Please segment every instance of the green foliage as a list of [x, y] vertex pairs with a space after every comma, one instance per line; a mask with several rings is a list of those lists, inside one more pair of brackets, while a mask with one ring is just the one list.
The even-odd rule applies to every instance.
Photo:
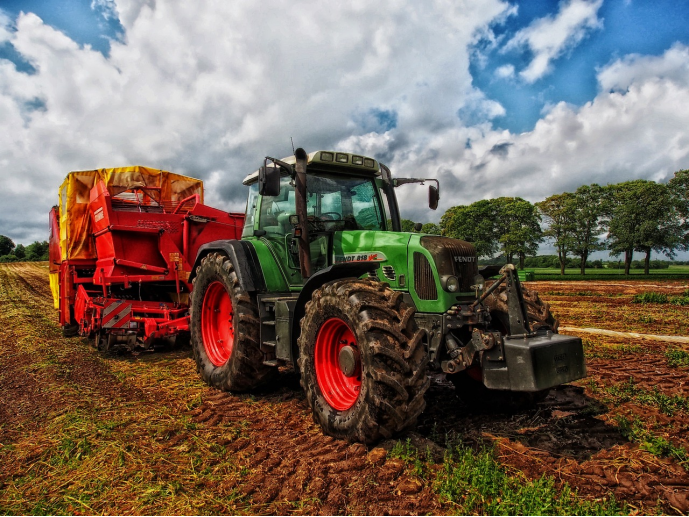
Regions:
[[649, 303], [668, 303], [674, 305], [685, 306], [689, 305], [689, 296], [685, 295], [677, 296], [669, 296], [663, 293], [649, 292], [644, 292], [634, 296], [632, 300], [633, 303], [640, 303], [644, 304]]
[[25, 259], [26, 255], [26, 250], [23, 244], [18, 244], [14, 250], [13, 254], [16, 258], [20, 260]]
[[25, 261], [43, 261], [48, 260], [49, 247], [49, 243], [46, 241], [38, 242], [40, 241], [36, 241], [26, 247], [26, 252]]
[[674, 367], [682, 367], [689, 366], [689, 352], [683, 350], [677, 349], [670, 349], [665, 352], [665, 356], [667, 360], [669, 366]]
[[443, 235], [471, 242], [475, 246], [480, 257], [490, 257], [501, 251], [510, 263], [515, 256], [522, 258], [528, 255], [535, 254], [542, 239], [540, 224], [540, 216], [534, 205], [521, 198], [502, 197], [494, 199], [478, 201], [467, 206], [456, 206], [451, 208], [441, 217], [440, 226]]
[[575, 210], [572, 253], [580, 258], [580, 273], [584, 274], [589, 253], [605, 249], [605, 245], [599, 241], [599, 236], [604, 232], [603, 221], [605, 206], [604, 188], [594, 183], [590, 185], [584, 185], [575, 190]]
[[610, 250], [614, 253], [625, 253], [625, 273], [629, 270], [634, 251], [642, 251], [649, 258], [652, 250], [661, 251], [670, 257], [674, 257], [674, 250], [681, 246], [682, 236], [681, 220], [669, 186], [645, 180], [635, 180], [608, 186], [606, 190], [606, 207], [608, 218], [608, 238]]
[[49, 250], [49, 243], [46, 241], [41, 242], [37, 241], [25, 247], [21, 243], [15, 247], [14, 242], [6, 236], [0, 235], [0, 263], [24, 261], [43, 261], [48, 260]]
[[576, 210], [577, 206], [575, 194], [565, 192], [561, 194], [555, 194], [536, 204], [536, 206], [545, 219], [547, 226], [543, 234], [547, 238], [552, 240], [558, 252], [557, 259], [557, 265], [552, 267], [559, 267], [562, 274], [566, 265], [567, 255], [574, 246], [574, 234], [576, 227]]
[[616, 419], [621, 434], [630, 441], [634, 442], [639, 444], [641, 449], [645, 450], [656, 456], [673, 458], [679, 462], [685, 469], [689, 468], [689, 455], [683, 447], [676, 446], [666, 439], [655, 435], [644, 428], [642, 423], [637, 417], [633, 422], [623, 416], [617, 416]]
[[421, 233], [423, 233], [435, 235], [439, 235], [441, 234], [441, 230], [440, 226], [434, 223], [427, 223], [422, 226]]
[[626, 508], [618, 505], [613, 496], [601, 501], [592, 501], [581, 498], [567, 483], [557, 487], [554, 478], [544, 476], [535, 480], [529, 480], [520, 471], [510, 475], [505, 468], [496, 459], [492, 448], [482, 447], [477, 451], [465, 446], [457, 446], [445, 459], [442, 470], [438, 474], [434, 487], [441, 497], [457, 505], [460, 512], [464, 514], [497, 515], [613, 515], [626, 513]]
[[0, 256], [8, 255], [15, 249], [15, 244], [10, 238], [0, 234]]
[[680, 395], [669, 396], [662, 392], [656, 387], [651, 391], [645, 389], [638, 386], [631, 376], [627, 381], [606, 388], [607, 392], [615, 397], [621, 402], [633, 402], [642, 405], [655, 407], [665, 414], [671, 416], [679, 412], [689, 412], [689, 399]]
[[683, 233], [682, 240], [682, 249], [689, 249], [689, 170], [678, 170], [668, 184], [669, 189], [676, 208], [682, 220], [681, 229]]
[[635, 294], [631, 302], [636, 303], [644, 303], [642, 304], [651, 303], [668, 303], [668, 297], [666, 294], [653, 292], [643, 292], [645, 293]]
[[414, 225], [417, 224], [413, 221], [408, 219], [401, 219], [400, 224], [401, 222], [401, 231], [406, 232], [414, 232]]

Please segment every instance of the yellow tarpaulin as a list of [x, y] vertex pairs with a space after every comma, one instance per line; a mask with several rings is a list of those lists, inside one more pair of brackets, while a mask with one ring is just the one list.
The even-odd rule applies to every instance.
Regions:
[[197, 179], [165, 171], [139, 166], [70, 172], [60, 187], [59, 195], [60, 241], [63, 261], [71, 259], [96, 259], [95, 242], [91, 235], [91, 220], [88, 210], [90, 191], [97, 181], [103, 180], [106, 184], [111, 197], [136, 187], [160, 187], [160, 202], [175, 204], [197, 193], [203, 203], [203, 182]]
[[54, 308], [59, 310], [59, 273], [49, 273], [50, 286], [54, 301]]

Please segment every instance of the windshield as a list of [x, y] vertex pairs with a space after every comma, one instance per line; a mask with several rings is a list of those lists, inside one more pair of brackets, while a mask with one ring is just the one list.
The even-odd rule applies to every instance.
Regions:
[[[328, 231], [347, 230], [385, 230], [385, 224], [382, 210], [373, 179], [369, 178], [357, 178], [320, 174], [317, 176], [307, 175], [307, 214], [310, 221], [316, 226]], [[281, 190], [278, 196], [267, 196], [262, 199], [259, 224], [262, 229], [282, 233], [289, 231], [284, 227], [290, 215], [295, 214], [295, 195], [293, 183], [289, 177], [282, 177], [281, 182]]]

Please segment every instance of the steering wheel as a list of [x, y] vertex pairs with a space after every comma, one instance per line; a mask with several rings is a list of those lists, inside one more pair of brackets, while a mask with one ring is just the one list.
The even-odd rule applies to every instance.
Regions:
[[342, 215], [336, 212], [322, 212], [319, 219], [327, 221], [338, 220], [342, 219]]

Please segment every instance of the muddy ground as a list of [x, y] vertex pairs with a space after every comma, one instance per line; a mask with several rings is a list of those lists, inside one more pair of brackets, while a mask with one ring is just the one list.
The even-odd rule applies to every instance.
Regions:
[[[274, 386], [245, 396], [217, 392], [199, 382], [189, 349], [103, 358], [82, 338], [63, 338], [58, 328], [44, 264], [0, 264], [0, 465], [0, 513], [190, 514], [194, 513], [325, 514], [439, 514], [457, 511], [451, 503], [439, 499], [430, 481], [414, 474], [403, 461], [388, 454], [397, 441], [389, 440], [372, 449], [325, 437], [312, 419], [296, 375], [286, 370]], [[428, 404], [416, 430], [404, 438], [420, 449], [430, 451], [429, 462], [441, 463], [447, 442], [494, 443], [501, 463], [533, 480], [545, 474], [576, 488], [582, 497], [603, 498], [612, 494], [633, 513], [689, 513], [689, 466], [680, 451], [689, 451], [688, 366], [671, 366], [665, 351], [689, 346], [634, 339], [624, 340], [582, 333], [588, 358], [588, 379], [556, 389], [533, 409], [515, 414], [476, 413], [460, 403], [452, 386], [441, 377], [435, 378], [427, 396]], [[679, 295], [687, 289], [687, 282], [634, 282], [531, 282], [550, 304], [563, 325], [668, 335], [686, 335], [689, 307], [631, 304], [633, 294], [650, 291]]]

